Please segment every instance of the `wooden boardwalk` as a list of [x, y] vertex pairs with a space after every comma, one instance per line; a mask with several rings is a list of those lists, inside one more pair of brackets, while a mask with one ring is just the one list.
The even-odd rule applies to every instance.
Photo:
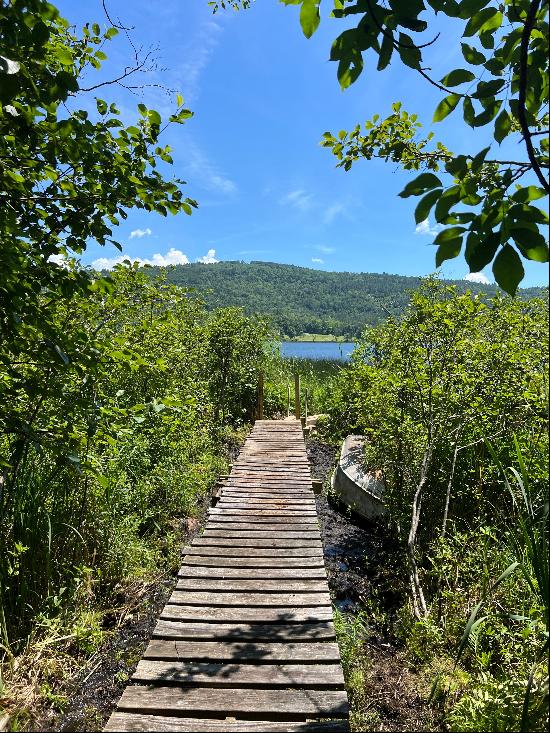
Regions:
[[348, 706], [332, 615], [310, 473], [301, 427], [298, 421], [257, 421], [237, 460], [202, 533], [187, 550], [173, 594], [161, 614], [152, 638], [105, 731], [348, 731]]

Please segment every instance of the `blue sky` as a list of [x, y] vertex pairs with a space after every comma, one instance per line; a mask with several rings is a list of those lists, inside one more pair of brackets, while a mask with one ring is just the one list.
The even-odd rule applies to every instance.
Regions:
[[[142, 81], [162, 84], [181, 92], [195, 116], [183, 126], [171, 126], [164, 138], [174, 149], [174, 174], [188, 181], [186, 194], [199, 201], [199, 209], [190, 216], [164, 217], [133, 210], [116, 234], [130, 257], [159, 262], [230, 260], [264, 260], [334, 270], [424, 275], [433, 271], [435, 250], [427, 223], [421, 232], [415, 231], [413, 212], [417, 198], [401, 199], [396, 195], [413, 176], [381, 161], [359, 161], [349, 173], [336, 168], [332, 154], [318, 145], [323, 132], [348, 129], [376, 114], [388, 115], [393, 101], [401, 100], [406, 110], [417, 113], [428, 127], [440, 93], [395, 60], [385, 72], [377, 73], [370, 62], [358, 81], [343, 93], [336, 80], [336, 65], [328, 60], [331, 42], [342, 29], [342, 21], [325, 19], [310, 41], [301, 34], [296, 7], [286, 7], [273, 0], [259, 0], [248, 12], [223, 12], [213, 16], [206, 0], [165, 0], [161, 2], [108, 0], [109, 13], [131, 27], [135, 45], [158, 47], [159, 68], [149, 73]], [[485, 145], [486, 133], [465, 128], [458, 113], [434, 127], [435, 133], [454, 152], [478, 151]], [[140, 101], [167, 114], [171, 99], [154, 87], [144, 89], [137, 96], [117, 87], [106, 87], [100, 95], [109, 101], [117, 101], [128, 123], [136, 116], [135, 108]], [[437, 79], [459, 64], [460, 48], [453, 25], [446, 25], [428, 60]], [[88, 20], [106, 24], [100, 0], [56, 2], [69, 21], [81, 25]], [[100, 74], [114, 77], [130, 59], [131, 49], [121, 35], [105, 49], [109, 58]], [[548, 283], [546, 266], [527, 262], [524, 286]], [[83, 260], [87, 263], [118, 256], [118, 251], [91, 244]], [[462, 279], [468, 272], [462, 257], [443, 267], [444, 276]], [[519, 145], [509, 144], [506, 153], [524, 154]]]

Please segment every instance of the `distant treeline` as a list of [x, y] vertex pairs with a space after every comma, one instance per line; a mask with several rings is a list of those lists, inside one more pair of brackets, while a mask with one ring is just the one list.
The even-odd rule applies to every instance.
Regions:
[[[215, 264], [197, 263], [177, 266], [168, 273], [169, 280], [177, 285], [197, 289], [204, 297], [209, 308], [242, 306], [249, 315], [259, 313], [270, 316], [274, 325], [284, 336], [293, 337], [303, 333], [330, 334], [352, 338], [359, 337], [366, 325], [376, 325], [390, 315], [398, 316], [403, 312], [410, 299], [410, 291], [419, 288], [420, 278], [386, 274], [335, 272], [328, 272], [290, 265], [261, 262], [226, 261]], [[475, 292], [485, 292], [492, 297], [499, 290], [497, 286], [487, 286], [461, 281], [451, 281], [462, 291], [469, 289]], [[540, 295], [542, 288], [528, 288], [520, 291], [520, 297], [527, 298]]]

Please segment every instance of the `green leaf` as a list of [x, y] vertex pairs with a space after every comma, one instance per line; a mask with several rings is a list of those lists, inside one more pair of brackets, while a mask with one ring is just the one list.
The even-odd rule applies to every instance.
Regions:
[[461, 190], [460, 186], [453, 186], [445, 191], [439, 199], [435, 208], [435, 218], [438, 223], [443, 222], [447, 217], [452, 206], [461, 200]]
[[388, 29], [387, 34], [385, 34], [383, 38], [379, 55], [379, 59], [377, 67], [377, 70], [380, 71], [386, 68], [390, 62], [392, 54], [394, 49], [393, 42], [393, 34]]
[[531, 185], [520, 189], [513, 194], [511, 198], [515, 201], [522, 203], [527, 203], [527, 202], [543, 198], [547, 195], [544, 189], [540, 187]]
[[57, 59], [61, 64], [71, 66], [73, 63], [73, 56], [71, 51], [68, 46], [58, 46], [55, 50], [55, 55]]
[[76, 77], [72, 74], [67, 71], [62, 70], [57, 73], [56, 77], [56, 81], [59, 87], [65, 91], [78, 92], [79, 86]]
[[480, 81], [477, 86], [475, 93], [470, 96], [480, 100], [492, 97], [499, 92], [506, 83], [504, 79], [496, 79], [488, 82]]
[[405, 198], [414, 195], [419, 195], [427, 191], [437, 187], [442, 187], [442, 183], [438, 177], [432, 173], [423, 173], [412, 181], [408, 183], [399, 196]]
[[404, 64], [414, 69], [419, 69], [421, 60], [421, 51], [417, 48], [412, 39], [409, 35], [400, 32], [399, 37], [399, 54]]
[[449, 87], [460, 85], [460, 84], [472, 81], [476, 78], [475, 74], [468, 70], [462, 69], [455, 69], [441, 79], [441, 82], [444, 86]]
[[436, 109], [433, 118], [433, 122], [438, 122], [442, 120], [450, 114], [456, 107], [459, 101], [460, 101], [461, 95], [454, 93], [444, 98], [439, 104]]
[[493, 120], [496, 116], [502, 105], [502, 100], [493, 100], [487, 104], [485, 101], [486, 107], [480, 114], [476, 115], [473, 121], [473, 126], [476, 127], [484, 126]]
[[543, 263], [548, 262], [548, 245], [542, 235], [537, 231], [525, 227], [517, 226], [513, 226], [510, 231], [511, 235], [522, 253], [527, 259]]
[[519, 284], [522, 280], [525, 274], [522, 262], [518, 254], [511, 245], [507, 244], [499, 251], [494, 261], [492, 269], [495, 279], [499, 286], [506, 292], [511, 295], [515, 295]]
[[510, 132], [512, 125], [512, 121], [507, 111], [508, 110], [503, 110], [498, 116], [495, 121], [494, 136], [495, 140], [500, 144]]
[[49, 29], [45, 23], [39, 20], [33, 27], [32, 31], [32, 35], [33, 41], [36, 45], [43, 46], [46, 44], [49, 39], [50, 35]]
[[488, 146], [475, 155], [472, 160], [471, 165], [471, 169], [474, 174], [480, 171], [487, 154], [490, 150], [490, 146]]
[[356, 48], [353, 54], [346, 58], [341, 60], [338, 65], [337, 75], [341, 88], [344, 89], [348, 88], [353, 83], [354, 83], [361, 73], [363, 69], [363, 61], [361, 53]]
[[150, 123], [156, 125], [160, 125], [162, 120], [160, 114], [155, 110], [148, 110], [148, 115]]
[[440, 267], [444, 261], [457, 257], [460, 253], [462, 245], [462, 236], [442, 242], [439, 246], [436, 255], [436, 267]]
[[439, 233], [434, 240], [434, 244], [438, 245], [446, 242], [452, 240], [456, 239], [461, 238], [465, 231], [465, 227], [448, 227]]
[[319, 5], [320, 0], [303, 0], [300, 11], [300, 22], [302, 30], [306, 38], [310, 38], [317, 29], [320, 23], [320, 17], [318, 3]]
[[475, 119], [475, 110], [472, 102], [467, 96], [463, 102], [463, 119], [469, 126], [473, 127]]
[[461, 43], [462, 51], [464, 59], [469, 63], [475, 65], [480, 65], [485, 63], [486, 59], [484, 55], [479, 51], [472, 46], [465, 43]]
[[467, 237], [465, 253], [465, 258], [471, 272], [479, 272], [493, 260], [498, 248], [500, 244], [500, 232], [492, 232], [488, 235], [479, 234], [472, 232]]
[[472, 36], [476, 34], [494, 30], [500, 26], [503, 18], [502, 13], [492, 6], [481, 10], [472, 17], [468, 22], [464, 31], [463, 36], [466, 37]]
[[438, 189], [431, 191], [422, 198], [415, 209], [415, 223], [419, 224], [427, 219], [432, 208], [441, 195], [443, 189], [439, 188]]

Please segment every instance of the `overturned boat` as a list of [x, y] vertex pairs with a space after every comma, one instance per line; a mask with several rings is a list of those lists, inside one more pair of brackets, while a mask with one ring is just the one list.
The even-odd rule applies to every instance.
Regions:
[[332, 489], [340, 501], [347, 505], [356, 513], [368, 519], [373, 519], [384, 515], [386, 511], [383, 499], [384, 489], [383, 479], [373, 472], [368, 470], [364, 463], [364, 445], [367, 440], [365, 436], [357, 435], [348, 435], [343, 442], [338, 464], [332, 476], [331, 483]]

